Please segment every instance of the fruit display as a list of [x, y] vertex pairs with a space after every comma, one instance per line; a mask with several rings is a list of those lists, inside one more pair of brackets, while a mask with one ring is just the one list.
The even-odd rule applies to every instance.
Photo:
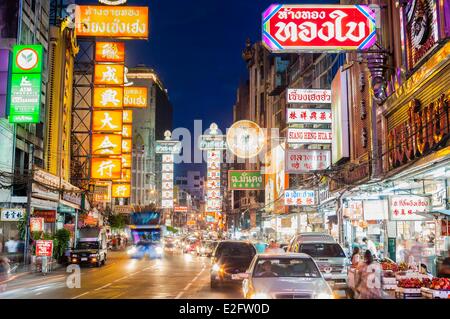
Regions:
[[450, 279], [448, 278], [433, 278], [430, 285], [429, 286], [430, 289], [438, 290], [442, 290], [449, 291], [450, 289]]
[[390, 271], [397, 272], [398, 270], [398, 265], [395, 263], [387, 261], [383, 261], [381, 264], [383, 270], [386, 271]]
[[398, 271], [405, 271], [409, 269], [409, 267], [407, 263], [403, 262], [401, 262], [398, 266]]
[[406, 279], [402, 279], [398, 281], [398, 287], [405, 288], [417, 288], [426, 287], [430, 286], [431, 282], [431, 280], [427, 278], [420, 279], [418, 278], [408, 278]]

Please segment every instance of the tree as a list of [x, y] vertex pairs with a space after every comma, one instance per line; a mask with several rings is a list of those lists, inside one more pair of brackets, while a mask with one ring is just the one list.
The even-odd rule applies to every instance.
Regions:
[[110, 215], [108, 218], [110, 227], [113, 229], [122, 229], [124, 228], [126, 224], [126, 220], [124, 216], [125, 215], [119, 214], [115, 215]]
[[69, 245], [70, 235], [70, 231], [66, 229], [62, 228], [64, 229], [59, 229], [55, 234], [53, 238], [54, 250], [53, 255], [58, 262], [62, 261], [62, 257], [65, 255], [65, 251], [66, 251]]

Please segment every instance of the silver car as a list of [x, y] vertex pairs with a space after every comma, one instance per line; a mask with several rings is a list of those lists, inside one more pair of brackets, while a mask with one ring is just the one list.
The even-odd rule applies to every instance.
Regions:
[[247, 272], [241, 275], [244, 277], [242, 286], [244, 297], [248, 299], [333, 299], [333, 294], [332, 290], [322, 275], [313, 259], [309, 255], [298, 253], [288, 253], [284, 254], [259, 254], [254, 257]]

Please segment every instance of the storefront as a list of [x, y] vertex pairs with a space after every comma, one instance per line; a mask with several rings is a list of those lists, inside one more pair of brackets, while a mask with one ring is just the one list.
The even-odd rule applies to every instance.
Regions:
[[383, 162], [384, 183], [383, 192], [388, 195], [388, 207], [389, 217], [388, 238], [390, 255], [399, 261], [410, 262], [412, 257], [416, 263], [424, 263], [435, 275], [439, 257], [446, 255], [449, 245], [448, 233], [441, 229], [448, 219], [447, 213], [449, 209], [450, 146], [450, 89], [446, 84], [450, 83], [450, 43], [447, 42], [431, 55], [426, 60], [414, 73], [395, 90], [380, 109], [378, 114], [382, 117], [383, 135]]

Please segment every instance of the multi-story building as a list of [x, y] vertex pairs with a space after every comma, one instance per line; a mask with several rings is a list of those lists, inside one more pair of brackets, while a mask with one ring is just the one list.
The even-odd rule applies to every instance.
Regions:
[[192, 195], [192, 197], [198, 200], [204, 200], [205, 192], [205, 177], [201, 175], [201, 171], [193, 171], [189, 170], [186, 172], [186, 176], [179, 176], [175, 178], [175, 183], [180, 189], [185, 191]]
[[133, 68], [129, 68], [126, 75], [129, 82], [132, 82], [134, 86], [145, 86], [148, 90], [148, 107], [133, 109], [133, 162], [137, 164], [133, 166], [132, 173], [132, 195], [130, 204], [135, 205], [141, 205], [145, 206], [154, 203], [160, 205], [160, 199], [158, 194], [161, 194], [161, 175], [162, 169], [161, 154], [155, 154], [155, 140], [164, 140], [164, 132], [167, 130], [172, 130], [172, 116], [173, 110], [169, 98], [168, 93], [161, 80], [154, 70], [143, 65], [139, 65]]

